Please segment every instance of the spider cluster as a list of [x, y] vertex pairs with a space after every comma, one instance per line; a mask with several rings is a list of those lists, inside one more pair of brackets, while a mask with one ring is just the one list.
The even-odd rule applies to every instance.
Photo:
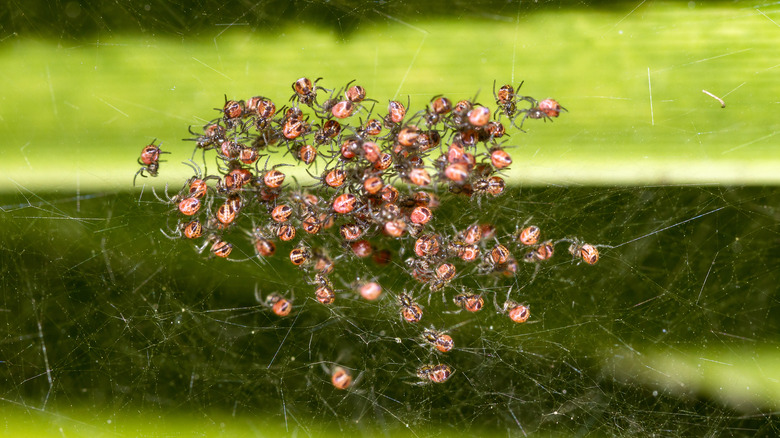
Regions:
[[[462, 230], [451, 230], [446, 220], [437, 219], [436, 211], [445, 198], [470, 197], [481, 205], [482, 199], [500, 196], [506, 188], [503, 174], [514, 162], [505, 144], [506, 130], [500, 119], [505, 116], [513, 126], [521, 115], [520, 128], [527, 119], [549, 119], [566, 110], [553, 99], [538, 100], [517, 94], [511, 85], [504, 85], [495, 93], [496, 109], [468, 100], [455, 101], [436, 95], [423, 110], [409, 112], [409, 102], [389, 101], [386, 114], [373, 114], [378, 102], [367, 98], [366, 89], [351, 82], [337, 90], [327, 89], [305, 77], [292, 83], [293, 92], [287, 104], [280, 107], [268, 97], [255, 96], [243, 101], [226, 98], [217, 116], [186, 140], [195, 142], [193, 157], [187, 163], [194, 173], [174, 196], [155, 194], [160, 201], [171, 205], [177, 223], [164, 232], [169, 238], [191, 240], [200, 252], [208, 248], [211, 256], [236, 261], [249, 259], [231, 259], [236, 235], [249, 240], [257, 258], [265, 263], [287, 263], [283, 260], [273, 261], [278, 247], [288, 241], [293, 246], [285, 258], [302, 272], [316, 301], [330, 307], [339, 297], [331, 278], [342, 260], [370, 257], [379, 266], [410, 253], [403, 266], [422, 289], [446, 292], [460, 275], [515, 276], [522, 261], [537, 264], [551, 259], [557, 243], [569, 242], [571, 256], [592, 265], [599, 259], [597, 247], [574, 239], [540, 241], [541, 228], [528, 225], [501, 244], [492, 224], [475, 223]], [[424, 308], [406, 291], [393, 294], [404, 324], [418, 324], [424, 317]], [[349, 284], [354, 295], [370, 301], [382, 299], [383, 288], [377, 281], [341, 278], [341, 284]], [[455, 308], [474, 314], [484, 309], [484, 296], [461, 288], [451, 295]], [[431, 328], [421, 331], [422, 340], [440, 354], [452, 352], [456, 343], [449, 333]], [[273, 291], [258, 300], [278, 317], [287, 317], [294, 309], [293, 298]], [[161, 148], [153, 143], [142, 149], [137, 176], [158, 175]], [[455, 372], [447, 364], [426, 364], [415, 371], [421, 383], [443, 383]], [[519, 324], [530, 319], [529, 306], [507, 299], [504, 305], [495, 308]], [[284, 172], [286, 166], [303, 166], [313, 179], [304, 185]], [[332, 375], [334, 387], [345, 390], [352, 382], [349, 373], [340, 367]], [[396, 253], [380, 246], [388, 240], [399, 241], [401, 250]], [[313, 246], [308, 243], [325, 234], [331, 236], [329, 245]], [[289, 156], [294, 163], [269, 165], [271, 159]], [[207, 172], [207, 154], [213, 156], [212, 173]], [[516, 259], [510, 248], [522, 248], [523, 255]], [[199, 151], [203, 155], [202, 165], [193, 161]]]

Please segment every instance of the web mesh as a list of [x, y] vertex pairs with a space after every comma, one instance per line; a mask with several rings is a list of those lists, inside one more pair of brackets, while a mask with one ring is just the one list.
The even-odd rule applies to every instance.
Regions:
[[[11, 101], [22, 102], [15, 89], [34, 95], [35, 115], [15, 104], [18, 117], [40, 120], [41, 129], [20, 131], [17, 115], [3, 112], [13, 190], [2, 195], [0, 250], [3, 382], [0, 397], [7, 411], [53, 424], [50, 433], [65, 433], [78, 424], [84, 431], [136, 435], [126, 418], [139, 415], [138, 424], [160, 422], [188, 430], [173, 419], [177, 414], [215, 425], [218, 433], [238, 424], [246, 435], [261, 435], [268, 425], [292, 434], [336, 433], [438, 435], [459, 433], [604, 435], [777, 435], [777, 349], [778, 317], [777, 190], [771, 187], [655, 185], [580, 187], [575, 182], [580, 174], [622, 175], [638, 167], [610, 167], [628, 152], [600, 153], [613, 131], [649, 157], [673, 151], [728, 171], [730, 158], [746, 150], [767, 160], [736, 159], [761, 183], [764, 167], [771, 170], [776, 121], [756, 123], [775, 106], [773, 68], [772, 38], [744, 41], [727, 31], [756, 18], [775, 31], [777, 11], [773, 4], [698, 15], [689, 24], [710, 23], [712, 32], [741, 43], [727, 50], [708, 46], [686, 61], [663, 61], [663, 46], [645, 50], [623, 40], [606, 42], [575, 26], [547, 35], [568, 14], [610, 12], [598, 2], [574, 8], [559, 2], [543, 2], [540, 9], [514, 4], [466, 4], [421, 10], [410, 1], [385, 4], [244, 2], [234, 6], [200, 2], [197, 6], [113, 3], [102, 9], [68, 2], [60, 9], [11, 7], [9, 32], [0, 37], [8, 50], [36, 48], [15, 39], [50, 37], [76, 54], [85, 37], [91, 68], [115, 63], [111, 43], [127, 54], [138, 48], [180, 60], [164, 43], [173, 35], [207, 39], [211, 53], [187, 49], [184, 57], [205, 85], [197, 87], [156, 74], [156, 88], [121, 97], [116, 84], [95, 83], [94, 91], [76, 94], [59, 85], [58, 65], [35, 64], [31, 74], [44, 87], [6, 87]], [[239, 264], [197, 253], [189, 241], [167, 239], [180, 219], [173, 205], [163, 205], [151, 194], [151, 179], [138, 178], [140, 188], [128, 194], [138, 147], [158, 135], [167, 151], [159, 179], [178, 187], [191, 175], [191, 168], [178, 163], [190, 157], [193, 143], [177, 141], [210, 119], [223, 98], [256, 93], [256, 64], [239, 56], [243, 32], [289, 34], [309, 61], [349, 71], [344, 57], [315, 50], [326, 33], [366, 61], [365, 88], [394, 77], [385, 99], [409, 100], [418, 109], [435, 93], [478, 99], [492, 105], [491, 82], [525, 82], [523, 90], [553, 92], [570, 111], [552, 124], [530, 119], [527, 135], [512, 130], [513, 182], [501, 196], [472, 199], [439, 190], [442, 206], [435, 213], [434, 226], [450, 237], [474, 223], [493, 222], [497, 238], [519, 259], [527, 250], [513, 240], [517, 229], [533, 223], [550, 239], [577, 238], [599, 246], [601, 259], [592, 267], [569, 255], [563, 242], [546, 264], [519, 263], [517, 275], [484, 274], [457, 261], [458, 277], [439, 292], [412, 280], [405, 260], [414, 253], [413, 238], [400, 241], [374, 237], [373, 244], [394, 254], [388, 266], [353, 256], [334, 232], [305, 238], [311, 247], [324, 247], [335, 261], [335, 303], [325, 307], [314, 299], [311, 273], [292, 266], [285, 256], [297, 243], [278, 244], [276, 257], [258, 260], [249, 237], [235, 229], [233, 259], [251, 258]], [[658, 2], [634, 2], [609, 19], [601, 35], [681, 36], [674, 13], [645, 27], [637, 19], [665, 7]], [[69, 160], [57, 160], [40, 180], [18, 177], [43, 166], [37, 148], [47, 128], [85, 157], [76, 170], [75, 189], [39, 188], [37, 180], [73, 181]], [[488, 20], [503, 36], [471, 51], [439, 42], [440, 27]], [[627, 53], [596, 88], [575, 80], [579, 67], [606, 62], [570, 45], [620, 45]], [[697, 81], [691, 93], [678, 96], [669, 84], [681, 73], [696, 77], [699, 67], [738, 72], [718, 90]], [[283, 103], [289, 96], [290, 73], [281, 68], [263, 72], [270, 98]], [[118, 155], [100, 153], [117, 138], [96, 129], [126, 119], [136, 123]], [[440, 354], [420, 337], [424, 328], [448, 331], [456, 342], [453, 351]], [[418, 368], [445, 362], [454, 371], [448, 382], [421, 385]], [[413, 326], [400, 317], [398, 299], [406, 291], [423, 308], [423, 321]], [[451, 299], [464, 289], [482, 294], [486, 306], [478, 314], [460, 310]], [[526, 48], [544, 45], [556, 63], [520, 69]], [[531, 318], [522, 325], [511, 321], [502, 307], [507, 298], [530, 305]], [[264, 301], [274, 291], [293, 301], [292, 314], [278, 318]], [[385, 290], [380, 300], [366, 301], [355, 292], [355, 283], [376, 280]], [[487, 80], [448, 75], [456, 68], [441, 59], [460, 59], [465, 51], [474, 58], [463, 68]], [[354, 378], [348, 390], [337, 390], [330, 379], [340, 366]], [[377, 41], [392, 36], [399, 50], [386, 57]], [[122, 34], [139, 31], [148, 40], [123, 47]], [[633, 58], [649, 52], [657, 63], [637, 69]], [[314, 22], [320, 33], [295, 34], [291, 28]], [[113, 172], [121, 162], [119, 190], [100, 171]], [[87, 108], [99, 108], [88, 126], [79, 121]], [[697, 168], [694, 162], [681, 173], [701, 183]], [[525, 26], [533, 21], [540, 42], [525, 37]], [[159, 101], [177, 85], [186, 97]], [[699, 91], [703, 86], [725, 100], [727, 108]], [[360, 30], [382, 28], [385, 33], [368, 39]], [[641, 89], [641, 100], [613, 88]], [[720, 113], [705, 112], [699, 97]], [[140, 62], [118, 63], [132, 72]], [[93, 174], [104, 185], [86, 186]], [[285, 66], [301, 58], [291, 50]], [[325, 78], [329, 86], [351, 78]], [[572, 58], [554, 56], [565, 47]], [[67, 74], [84, 74], [73, 64]]]

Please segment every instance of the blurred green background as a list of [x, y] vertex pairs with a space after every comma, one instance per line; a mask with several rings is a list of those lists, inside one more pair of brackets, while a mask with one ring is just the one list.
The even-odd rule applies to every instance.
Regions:
[[[0, 17], [0, 103], [0, 201], [3, 303], [1, 433], [8, 436], [250, 436], [287, 433], [307, 435], [386, 432], [395, 435], [507, 434], [620, 435], [777, 435], [780, 398], [778, 359], [778, 218], [780, 153], [778, 143], [780, 7], [756, 2], [429, 2], [337, 2], [120, 2], [100, 6], [79, 2], [12, 4]], [[611, 247], [593, 269], [563, 261], [542, 269], [531, 283], [532, 267], [510, 283], [490, 279], [485, 291], [515, 284], [539, 318], [516, 332], [500, 314], [488, 314], [460, 329], [465, 347], [451, 360], [458, 373], [445, 387], [409, 386], [408, 368], [430, 359], [417, 349], [414, 333], [399, 327], [393, 302], [353, 303], [328, 311], [308, 305], [295, 320], [276, 320], [255, 303], [254, 284], [308, 289], [289, 266], [203, 259], [183, 243], [159, 238], [168, 211], [131, 183], [140, 149], [156, 137], [169, 152], [158, 179], [139, 179], [139, 185], [180, 184], [190, 170], [179, 164], [193, 151], [187, 130], [215, 117], [224, 100], [261, 94], [285, 103], [293, 80], [305, 75], [337, 88], [356, 78], [378, 102], [409, 97], [416, 110], [438, 94], [493, 104], [492, 84], [524, 81], [523, 92], [536, 98], [555, 97], [570, 111], [551, 123], [528, 120], [525, 133], [512, 131], [513, 187], [502, 199], [484, 201], [485, 211], [459, 200], [441, 215], [458, 227], [484, 218], [500, 225], [504, 237], [531, 216], [551, 236], [581, 236]], [[365, 374], [353, 393], [335, 394], [321, 368], [341, 360]], [[408, 287], [400, 267], [380, 273], [393, 291]], [[370, 274], [376, 268], [362, 261], [349, 267], [342, 278]], [[437, 326], [460, 324], [463, 314], [436, 319]], [[726, 107], [702, 92], [703, 88], [725, 100]]]

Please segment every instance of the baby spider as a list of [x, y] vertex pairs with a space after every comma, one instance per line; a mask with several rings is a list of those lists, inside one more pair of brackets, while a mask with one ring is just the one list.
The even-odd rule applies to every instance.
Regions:
[[160, 229], [161, 233], [167, 238], [172, 240], [176, 240], [181, 238], [194, 239], [201, 237], [203, 234], [203, 226], [199, 220], [195, 219], [187, 222], [180, 221], [173, 231], [169, 230], [172, 234], [168, 234], [164, 229]]
[[505, 302], [500, 308], [497, 301], [497, 294], [493, 296], [493, 303], [497, 311], [508, 315], [510, 319], [516, 323], [523, 323], [527, 321], [530, 316], [530, 307], [525, 304], [520, 304], [510, 298], [514, 285], [508, 289]]
[[358, 85], [354, 85], [350, 86], [353, 82], [357, 81], [354, 79], [346, 84], [344, 93], [346, 98], [350, 101], [356, 104], [361, 102], [366, 99], [366, 92], [363, 86]]
[[357, 283], [354, 285], [354, 289], [365, 299], [371, 301], [378, 299], [382, 293], [382, 289], [381, 285], [374, 281], [369, 281], [371, 282]]
[[[502, 114], [510, 118], [512, 118], [516, 112], [515, 91], [514, 87], [510, 84], [506, 84], [500, 87], [497, 94], [495, 88], [496, 82], [494, 79], [493, 88], [493, 92], [497, 107], [497, 108], [494, 114], [494, 118], [498, 117], [499, 121]], [[518, 91], [523, 84], [522, 81], [517, 87]]]
[[454, 346], [454, 342], [451, 336], [443, 331], [438, 331], [432, 327], [424, 330], [421, 336], [424, 341], [439, 351], [443, 353], [449, 352]]
[[553, 256], [554, 252], [554, 245], [553, 241], [550, 240], [543, 242], [537, 246], [532, 250], [526, 253], [523, 258], [524, 262], [535, 263], [540, 262], [548, 260]]
[[352, 382], [352, 378], [351, 373], [347, 370], [339, 366], [338, 366], [333, 369], [331, 376], [331, 382], [333, 386], [337, 389], [342, 390], [346, 390], [351, 386]]
[[506, 148], [499, 146], [494, 146], [488, 150], [491, 165], [497, 170], [502, 170], [507, 168], [511, 165], [513, 161], [510, 154], [506, 150]]
[[261, 261], [263, 257], [269, 257], [274, 255], [276, 251], [276, 246], [273, 240], [268, 236], [272, 235], [265, 229], [261, 227], [253, 227], [252, 232], [247, 232], [254, 247], [256, 255]]
[[355, 378], [353, 375], [357, 370], [346, 367], [338, 364], [346, 354], [342, 353], [335, 361], [325, 361], [320, 356], [320, 365], [322, 369], [330, 378], [330, 382], [334, 388], [340, 391], [347, 391], [352, 392], [363, 377], [363, 373], [361, 371]]
[[524, 304], [520, 304], [512, 300], [507, 300], [503, 306], [503, 312], [507, 314], [510, 319], [516, 323], [525, 323], [529, 319], [530, 315], [530, 310], [529, 306]]
[[136, 173], [133, 180], [133, 184], [134, 186], [139, 173], [142, 177], [146, 177], [144, 170], [152, 177], [156, 177], [158, 175], [159, 167], [159, 158], [161, 154], [170, 153], [161, 150], [160, 145], [154, 145], [155, 138], [152, 143], [144, 147], [137, 162], [142, 166]]
[[503, 245], [497, 243], [490, 251], [486, 251], [479, 266], [479, 272], [486, 274], [493, 272], [506, 272], [510, 264], [514, 264], [514, 258], [507, 248]]
[[516, 242], [520, 243], [526, 246], [532, 246], [537, 244], [541, 235], [541, 231], [539, 227], [534, 225], [530, 225], [516, 232], [515, 237]]
[[457, 295], [453, 298], [453, 302], [459, 307], [463, 310], [474, 313], [482, 309], [484, 305], [484, 301], [483, 297], [479, 294], [468, 293], [464, 289], [464, 291]]
[[323, 78], [319, 78], [312, 82], [311, 80], [305, 77], [302, 77], [292, 84], [292, 88], [295, 92], [290, 99], [291, 102], [297, 99], [298, 103], [301, 103], [305, 105], [311, 106], [316, 103], [317, 90], [330, 91], [316, 84]]
[[502, 194], [506, 186], [505, 180], [499, 176], [492, 176], [488, 178], [478, 178], [472, 183], [470, 196], [474, 199], [476, 199], [478, 207], [481, 208], [481, 201], [483, 196], [490, 195], [496, 197]]
[[301, 243], [296, 247], [291, 250], [289, 254], [290, 261], [296, 266], [300, 267], [309, 262], [311, 258], [311, 251], [305, 245]]
[[438, 291], [445, 287], [455, 277], [456, 273], [456, 269], [454, 265], [450, 263], [443, 263], [438, 265], [433, 272], [435, 277], [429, 282], [429, 289], [433, 292]]
[[315, 296], [316, 300], [322, 304], [326, 305], [330, 305], [334, 302], [336, 297], [335, 292], [331, 286], [323, 285], [319, 285], [315, 291]]
[[[527, 118], [536, 119], [542, 119], [545, 121], [548, 119], [552, 121], [552, 117], [558, 117], [561, 111], [569, 111], [560, 105], [556, 100], [548, 98], [538, 103], [534, 101], [532, 103], [532, 107], [530, 108], [517, 111], [517, 116], [512, 121], [512, 125], [523, 131], [522, 128], [524, 122]], [[523, 116], [521, 120], [520, 126], [516, 126], [515, 121], [521, 112]]]
[[192, 157], [194, 157], [198, 149], [202, 149], [205, 157], [205, 151], [218, 147], [226, 140], [226, 130], [224, 126], [220, 125], [219, 121], [215, 123], [209, 123], [204, 126], [202, 135], [192, 131], [191, 125], [188, 130], [195, 138], [182, 139], [186, 141], [196, 141], [196, 147], [193, 151]]
[[272, 100], [262, 96], [255, 96], [246, 101], [246, 110], [243, 116], [254, 118], [254, 127], [259, 131], [264, 130], [267, 126], [276, 112], [276, 106]]
[[225, 102], [222, 109], [216, 109], [223, 113], [222, 121], [224, 122], [228, 129], [239, 128], [240, 130], [240, 123], [244, 115], [246, 109], [244, 100], [229, 100], [225, 94]]
[[431, 383], [442, 383], [448, 380], [454, 372], [450, 366], [445, 364], [428, 364], [417, 369], [416, 373], [420, 381], [416, 385], [425, 385]]
[[447, 114], [452, 111], [453, 107], [452, 101], [446, 97], [438, 95], [432, 98], [428, 106], [426, 107], [423, 119], [427, 127], [433, 127], [438, 124], [441, 119]]
[[210, 251], [212, 255], [222, 258], [227, 259], [231, 253], [233, 249], [232, 243], [217, 238], [212, 244]]
[[397, 134], [398, 130], [400, 129], [400, 125], [406, 115], [407, 109], [409, 107], [410, 97], [408, 97], [406, 107], [399, 101], [390, 101], [388, 105], [388, 113], [383, 120], [385, 127], [392, 130], [393, 135]]
[[531, 247], [532, 249], [525, 253], [522, 260], [527, 263], [531, 263], [535, 264], [535, 268], [530, 280], [529, 284], [533, 283], [542, 266], [542, 262], [549, 260], [553, 255], [555, 242], [548, 240]]
[[275, 292], [271, 293], [264, 299], [260, 296], [260, 292], [255, 285], [255, 296], [256, 300], [266, 307], [270, 308], [274, 314], [280, 317], [284, 317], [289, 315], [292, 309], [292, 301]]
[[569, 241], [571, 244], [568, 249], [570, 254], [576, 259], [580, 259], [586, 263], [586, 264], [593, 265], [597, 263], [599, 259], [599, 253], [597, 246], [587, 243], [583, 243], [576, 239], [571, 240], [565, 239], [561, 241]]
[[416, 323], [420, 321], [423, 315], [421, 307], [414, 301], [412, 297], [404, 292], [403, 292], [398, 296], [400, 307], [401, 305], [400, 313], [402, 318], [408, 322], [412, 323]]

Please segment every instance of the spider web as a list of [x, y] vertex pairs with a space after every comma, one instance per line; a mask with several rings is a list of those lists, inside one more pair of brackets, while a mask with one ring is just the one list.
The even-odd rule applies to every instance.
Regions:
[[[451, 330], [457, 348], [446, 355], [433, 352], [420, 338], [420, 328], [400, 320], [394, 294], [410, 285], [401, 269], [378, 269], [374, 263], [353, 259], [332, 277], [345, 284], [354, 274], [379, 281], [386, 295], [375, 303], [359, 299], [348, 284], [338, 285], [338, 301], [328, 308], [313, 300], [307, 278], [283, 264], [230, 263], [198, 256], [185, 242], [162, 239], [155, 233], [139, 233], [138, 229], [152, 229], [164, 213], [156, 203], [134, 202], [122, 193], [83, 200], [78, 213], [73, 199], [38, 200], [31, 194], [23, 204], [5, 205], [4, 278], [4, 318], [16, 335], [5, 337], [8, 383], [2, 399], [34, 411], [57, 412], [64, 404], [90, 402], [90, 416], [109, 419], [128, 409], [199, 412], [217, 417], [226, 412], [239, 418], [261, 414], [264, 420], [283, 422], [288, 430], [314, 434], [318, 428], [405, 429], [422, 436], [445, 424], [473, 431], [498, 428], [517, 433], [545, 430], [645, 434], [662, 428], [671, 434], [707, 433], [725, 429], [767, 427], [767, 417], [745, 414], [761, 407], [714, 400], [694, 389], [680, 390], [644, 380], [642, 372], [624, 364], [654, 350], [703, 349], [710, 345], [740, 352], [769, 338], [777, 329], [777, 299], [770, 293], [753, 293], [746, 301], [744, 289], [771, 291], [776, 271], [770, 248], [760, 242], [773, 239], [775, 218], [759, 210], [777, 200], [775, 190], [701, 188], [643, 187], [627, 189], [547, 189], [516, 191], [485, 203], [488, 211], [510, 210], [512, 215], [534, 218], [546, 232], [590, 236], [597, 242], [612, 245], [596, 266], [579, 265], [565, 257], [543, 267], [531, 283], [532, 268], [524, 265], [515, 278], [459, 278], [463, 284], [477, 283], [488, 304], [484, 312], [447, 314], [456, 307], [441, 302], [440, 294], [415, 291], [424, 309], [422, 325]], [[279, 319], [255, 300], [254, 288], [293, 292], [295, 313]], [[531, 304], [532, 319], [518, 326], [491, 305], [492, 297], [503, 300], [509, 286], [514, 297]], [[446, 384], [418, 386], [414, 371], [422, 364], [446, 362], [456, 371]], [[337, 365], [351, 370], [356, 382], [347, 392], [333, 389], [329, 373]], [[457, 218], [455, 223], [469, 223], [476, 218], [472, 211]], [[116, 214], [109, 219], [99, 214], [107, 209]], [[766, 248], [746, 254], [746, 248]]]
[[[159, 230], [173, 227], [176, 213], [152, 197], [148, 186], [134, 192], [87, 189], [48, 191], [15, 179], [15, 191], [2, 195], [2, 257], [3, 381], [0, 397], [7, 412], [51, 423], [49, 433], [138, 435], [130, 418], [148, 427], [147, 414], [174, 428], [179, 416], [205, 422], [203, 433], [225, 433], [237, 424], [246, 435], [261, 435], [264, 426], [293, 434], [338, 433], [436, 435], [453, 433], [527, 435], [535, 433], [649, 435], [777, 435], [777, 398], [743, 375], [735, 357], [759, 364], [776, 355], [778, 326], [777, 190], [773, 188], [703, 185], [638, 185], [630, 187], [588, 187], [529, 184], [512, 186], [500, 197], [475, 201], [442, 193], [442, 208], [436, 211], [436, 227], [453, 233], [473, 223], [490, 222], [497, 226], [497, 239], [519, 257], [525, 251], [511, 241], [517, 228], [533, 222], [550, 238], [578, 238], [601, 246], [601, 260], [592, 267], [571, 258], [563, 247], [547, 264], [522, 264], [516, 276], [482, 275], [468, 269], [442, 292], [433, 292], [411, 280], [403, 256], [413, 253], [412, 241], [375, 242], [395, 254], [389, 267], [349, 255], [334, 233], [311, 239], [336, 259], [336, 303], [326, 307], [314, 300], [309, 277], [283, 259], [294, 244], [281, 245], [275, 258], [234, 263], [197, 254], [187, 241], [166, 239]], [[66, 35], [94, 24], [102, 36], [123, 32], [128, 22], [150, 32], [210, 32], [217, 55], [224, 55], [223, 32], [285, 28], [286, 20], [306, 24], [325, 10], [336, 19], [327, 21], [340, 40], [350, 41], [352, 29], [370, 25], [387, 26], [415, 39], [399, 68], [397, 93], [376, 99], [412, 97], [419, 108], [435, 93], [408, 93], [404, 84], [426, 71], [423, 47], [432, 44], [426, 26], [410, 19], [419, 13], [409, 2], [400, 6], [298, 3], [272, 15], [274, 2], [245, 2], [237, 11], [205, 3], [190, 10], [179, 4], [163, 11], [160, 4], [112, 4], [127, 15], [76, 24], [57, 17]], [[187, 113], [190, 119], [171, 122], [170, 157], [160, 174], [176, 188], [190, 169], [174, 164], [189, 157], [191, 144], [175, 140], [207, 119], [210, 108], [201, 106]], [[513, 177], [525, 170], [520, 158], [538, 155], [547, 136], [577, 114], [574, 110], [551, 125], [536, 121], [527, 134], [513, 132]], [[483, 4], [449, 9], [468, 17], [518, 24], [529, 11], [516, 5], [494, 10]], [[456, 341], [454, 351], [442, 355], [423, 343], [420, 330], [430, 327], [448, 331]], [[462, 287], [482, 293], [486, 306], [480, 313], [457, 312], [450, 298]], [[736, 386], [713, 389], [698, 379], [703, 361], [718, 362]], [[421, 385], [415, 372], [421, 365], [447, 363], [455, 372], [446, 383]], [[404, 290], [423, 306], [424, 318], [416, 327], [400, 319], [397, 297]], [[257, 299], [275, 291], [291, 298], [295, 309], [289, 317], [279, 318]], [[515, 325], [500, 309], [506, 297], [530, 304], [531, 320]], [[385, 291], [378, 301], [363, 301], [354, 291], [355, 281], [378, 281]], [[344, 392], [333, 388], [330, 374], [340, 365], [353, 375], [354, 385]], [[438, 91], [472, 96], [476, 87], [455, 81]], [[60, 123], [66, 119], [66, 97], [51, 93]], [[658, 358], [695, 358], [700, 365], [691, 370]], [[157, 135], [157, 119], [137, 134], [143, 143]], [[677, 130], [676, 122], [654, 113], [652, 124]], [[248, 239], [236, 245], [237, 258], [254, 255]], [[42, 27], [15, 21], [17, 28], [46, 36]], [[767, 387], [777, 376], [777, 370], [760, 368]], [[160, 118], [158, 109], [140, 108], [146, 118]], [[626, 9], [628, 15], [649, 5], [639, 1]], [[681, 135], [689, 140], [702, 135], [695, 127]], [[214, 6], [208, 19], [192, 12]], [[378, 54], [370, 53], [375, 68], [385, 65]], [[77, 18], [99, 13], [82, 7]], [[139, 142], [123, 145], [135, 155]], [[514, 67], [503, 72], [515, 83]], [[558, 2], [542, 5], [556, 11]]]

